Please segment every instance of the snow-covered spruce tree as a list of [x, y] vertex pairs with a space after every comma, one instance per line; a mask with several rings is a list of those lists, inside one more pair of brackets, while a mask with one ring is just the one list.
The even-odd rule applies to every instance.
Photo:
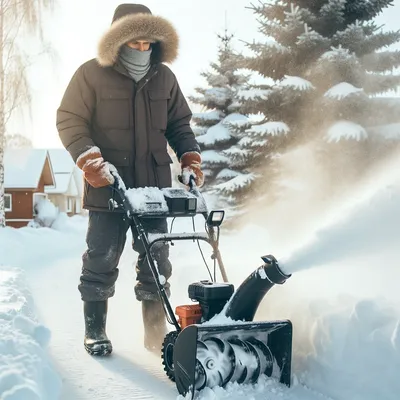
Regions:
[[211, 70], [200, 74], [205, 78], [208, 87], [204, 88], [199, 87], [195, 89], [197, 96], [189, 96], [189, 100], [193, 103], [201, 106], [204, 111], [193, 114], [193, 128], [202, 151], [202, 162], [205, 178], [204, 191], [219, 195], [219, 200], [224, 200], [230, 203], [235, 202], [236, 192], [240, 189], [240, 185], [232, 185], [231, 190], [226, 190], [225, 182], [234, 178], [236, 182], [245, 182], [249, 177], [246, 170], [246, 165], [243, 159], [239, 160], [233, 149], [240, 139], [238, 132], [239, 127], [248, 123], [248, 117], [241, 113], [241, 92], [245, 92], [249, 83], [250, 75], [242, 74], [238, 66], [238, 56], [233, 49], [232, 42], [233, 35], [228, 35], [226, 31], [223, 36], [219, 36], [220, 42], [217, 61], [210, 64]]
[[[400, 77], [391, 72], [400, 65], [400, 51], [383, 50], [400, 40], [400, 32], [385, 32], [372, 21], [385, 8], [394, 4], [392, 0], [317, 0], [311, 2], [307, 0], [270, 0], [250, 7], [256, 15], [262, 32], [267, 38], [261, 43], [247, 43], [254, 55], [243, 59], [242, 66], [257, 72], [266, 79], [266, 85], [257, 87], [265, 91], [265, 98], [245, 104], [244, 113], [260, 113], [265, 117], [257, 124], [246, 130], [247, 138], [242, 142], [245, 149], [255, 149], [254, 171], [261, 182], [270, 181], [269, 172], [275, 170], [272, 162], [280, 153], [293, 146], [316, 138], [323, 141], [324, 156], [333, 154], [324, 160], [339, 171], [341, 161], [358, 157], [368, 161], [366, 142], [369, 127], [381, 122], [386, 113], [382, 106], [378, 110], [373, 99], [375, 95], [394, 89], [400, 84]], [[347, 174], [338, 173], [337, 177], [342, 177]]]

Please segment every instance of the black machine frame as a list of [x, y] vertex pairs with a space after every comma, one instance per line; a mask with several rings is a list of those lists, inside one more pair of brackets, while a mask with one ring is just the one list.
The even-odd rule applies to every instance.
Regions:
[[[208, 211], [204, 198], [198, 189], [193, 178], [190, 179], [188, 191], [184, 189], [176, 189], [168, 188], [164, 189], [166, 194], [171, 190], [183, 193], [188, 192], [185, 197], [196, 199], [196, 208], [191, 210], [182, 210], [174, 211], [170, 209], [167, 211], [159, 211], [153, 209], [146, 212], [137, 212], [133, 207], [126, 193], [127, 190], [122, 179], [116, 171], [110, 170], [115, 180], [112, 189], [116, 191], [121, 199], [123, 207], [127, 215], [133, 222], [139, 234], [138, 237], [141, 241], [145, 249], [148, 262], [160, 296], [162, 301], [168, 322], [173, 325], [179, 333], [182, 329], [175, 315], [164, 287], [160, 282], [158, 272], [151, 251], [153, 246], [158, 242], [168, 242], [188, 240], [199, 241], [203, 241], [209, 244], [212, 248], [212, 254], [211, 258], [218, 263], [219, 269], [224, 282], [229, 282], [219, 249], [219, 229], [220, 222], [213, 225], [212, 218], [215, 213], [220, 213], [225, 214], [223, 210]], [[142, 218], [183, 218], [194, 217], [201, 214], [204, 218], [206, 226], [206, 232], [180, 233], [147, 233], [141, 221]], [[148, 203], [152, 206], [156, 205], [153, 203]]]

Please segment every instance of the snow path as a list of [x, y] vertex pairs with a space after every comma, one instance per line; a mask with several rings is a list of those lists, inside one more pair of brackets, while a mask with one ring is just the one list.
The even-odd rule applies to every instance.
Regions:
[[[110, 300], [107, 330], [114, 346], [113, 356], [107, 359], [93, 358], [87, 355], [83, 347], [83, 326], [82, 305], [77, 287], [81, 264], [80, 258], [84, 246], [83, 239], [74, 245], [66, 241], [64, 246], [60, 245], [58, 255], [66, 254], [65, 258], [47, 257], [38, 269], [27, 268], [28, 279], [41, 322], [51, 329], [52, 335], [49, 351], [63, 380], [63, 392], [61, 400], [111, 399], [181, 399], [173, 383], [168, 380], [164, 373], [159, 359], [142, 348], [143, 333], [140, 304], [134, 297], [135, 272], [132, 265], [136, 260], [135, 254], [129, 249], [129, 236], [127, 246], [121, 259], [120, 272], [115, 297]], [[205, 400], [231, 398], [235, 400], [247, 396], [253, 400], [272, 400], [276, 399], [291, 400], [320, 400], [329, 398], [316, 393], [300, 385], [295, 385], [290, 389], [270, 381], [260, 382], [257, 388], [232, 386], [226, 390], [205, 391], [198, 398]], [[188, 266], [181, 262], [187, 260], [184, 254], [193, 249], [194, 244], [189, 244], [187, 249], [183, 250], [181, 244], [176, 244], [172, 251], [175, 268], [173, 282], [176, 294], [171, 300], [174, 306], [179, 302], [185, 301], [187, 282], [204, 277], [204, 270], [200, 264], [198, 277], [193, 266], [193, 276], [187, 276]], [[178, 290], [175, 283], [183, 281], [185, 287]]]

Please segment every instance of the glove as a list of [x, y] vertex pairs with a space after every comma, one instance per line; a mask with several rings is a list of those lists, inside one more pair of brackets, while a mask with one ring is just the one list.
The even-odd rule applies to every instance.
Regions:
[[201, 170], [201, 155], [197, 152], [193, 151], [191, 152], [187, 152], [182, 155], [180, 159], [181, 167], [182, 170], [181, 175], [181, 182], [186, 185], [189, 185], [191, 176], [195, 181], [197, 187], [203, 186], [204, 182], [204, 176]]
[[87, 182], [94, 188], [98, 188], [114, 184], [114, 178], [111, 174], [108, 162], [105, 162], [102, 156], [100, 149], [97, 147], [93, 147], [81, 154], [77, 159], [76, 164], [84, 173], [84, 177]]

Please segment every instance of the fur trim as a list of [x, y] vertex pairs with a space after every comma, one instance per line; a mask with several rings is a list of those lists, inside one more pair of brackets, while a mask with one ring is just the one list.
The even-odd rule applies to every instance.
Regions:
[[170, 63], [176, 59], [178, 55], [179, 38], [177, 32], [170, 22], [161, 17], [148, 14], [135, 14], [127, 15], [114, 22], [105, 34], [101, 37], [98, 47], [98, 54], [97, 59], [100, 65], [104, 67], [111, 66], [115, 64], [117, 60], [120, 47], [130, 41], [143, 39], [152, 40], [159, 42], [159, 53], [158, 58], [160, 62], [165, 62]]

